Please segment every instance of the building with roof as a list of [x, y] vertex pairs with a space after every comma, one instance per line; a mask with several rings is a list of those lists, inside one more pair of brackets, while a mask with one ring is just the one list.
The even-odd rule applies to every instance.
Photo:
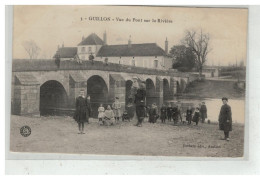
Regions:
[[60, 49], [59, 47], [54, 57], [54, 59], [58, 57], [62, 59], [79, 59], [83, 61], [88, 60], [92, 57], [97, 61], [102, 61], [105, 63], [115, 63], [125, 65], [135, 66], [139, 67], [161, 69], [168, 69], [172, 67], [172, 59], [167, 56], [168, 52], [168, 42], [167, 37], [165, 43], [165, 51], [159, 46], [155, 43], [150, 43], [132, 44], [131, 35], [129, 39], [127, 44], [109, 45], [107, 43], [107, 36], [106, 31], [103, 35], [103, 41], [99, 36], [94, 33], [90, 34], [87, 38], [82, 37], [82, 41], [75, 47], [64, 47], [64, 44]]

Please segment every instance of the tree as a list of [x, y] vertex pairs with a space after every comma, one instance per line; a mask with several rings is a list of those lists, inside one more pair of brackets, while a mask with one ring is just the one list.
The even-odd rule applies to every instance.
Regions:
[[209, 46], [210, 37], [209, 34], [205, 33], [203, 33], [202, 28], [199, 33], [197, 31], [191, 30], [187, 30], [184, 38], [182, 41], [184, 45], [190, 48], [195, 55], [196, 57], [195, 59], [196, 65], [198, 69], [200, 77], [201, 79], [202, 74], [202, 70], [205, 63], [207, 59], [207, 56], [210, 51]]
[[173, 63], [172, 68], [177, 69], [183, 72], [190, 71], [195, 65], [195, 59], [196, 57], [192, 51], [191, 48], [187, 47], [184, 45], [177, 45], [172, 47], [169, 53], [173, 60]]
[[41, 49], [38, 47], [38, 45], [32, 40], [28, 40], [30, 41], [24, 41], [22, 44], [24, 48], [28, 54], [30, 59], [36, 58], [34, 59], [36, 59], [39, 54]]

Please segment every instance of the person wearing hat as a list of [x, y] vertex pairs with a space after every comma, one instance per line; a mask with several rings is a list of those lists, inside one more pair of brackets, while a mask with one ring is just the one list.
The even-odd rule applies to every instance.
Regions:
[[200, 108], [201, 122], [204, 123], [206, 118], [207, 118], [207, 108], [204, 101], [203, 103], [202, 101], [202, 104]]
[[143, 120], [145, 117], [145, 112], [146, 114], [145, 109], [146, 108], [145, 105], [146, 93], [145, 86], [145, 82], [143, 82], [139, 85], [141, 86], [137, 89], [136, 95], [135, 93], [135, 98], [134, 102], [136, 106], [136, 114], [138, 121], [136, 125], [137, 126], [141, 127], [142, 125]]
[[196, 107], [194, 113], [192, 120], [192, 121], [196, 123], [196, 125], [198, 125], [200, 118], [200, 114], [199, 107]]
[[115, 101], [112, 105], [112, 107], [114, 111], [114, 113], [115, 121], [118, 122], [120, 117], [121, 117], [121, 111], [120, 113], [121, 103], [119, 101], [119, 97], [115, 97]]
[[228, 98], [224, 97], [222, 99], [223, 104], [220, 111], [219, 116], [219, 129], [224, 131], [224, 139], [222, 140], [226, 140], [229, 141], [229, 132], [232, 131], [232, 116], [231, 107], [227, 104], [228, 102]]
[[85, 134], [84, 131], [84, 123], [87, 122], [87, 117], [86, 113], [87, 109], [86, 105], [85, 92], [84, 90], [80, 90], [80, 94], [76, 99], [76, 105], [74, 117], [75, 120], [78, 124], [79, 133], [77, 134]]

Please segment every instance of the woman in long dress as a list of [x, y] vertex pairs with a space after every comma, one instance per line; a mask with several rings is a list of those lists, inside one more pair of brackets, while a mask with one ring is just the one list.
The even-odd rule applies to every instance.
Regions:
[[116, 96], [115, 101], [112, 106], [112, 107], [114, 111], [114, 115], [116, 122], [118, 122], [120, 117], [121, 117], [121, 112], [120, 111], [121, 107], [121, 103], [119, 102], [119, 98], [117, 97]]
[[80, 93], [80, 97], [79, 95], [76, 99], [76, 110], [74, 116], [75, 121], [78, 123], [79, 133], [77, 134], [85, 134], [84, 131], [84, 123], [87, 122], [86, 113], [87, 108], [86, 106], [86, 102], [84, 94], [84, 90], [81, 90]]
[[224, 97], [222, 99], [223, 104], [220, 111], [219, 116], [219, 129], [224, 131], [224, 136], [225, 136], [223, 140], [225, 140], [229, 141], [229, 132], [232, 131], [232, 116], [231, 107], [227, 104], [228, 100], [228, 98]]

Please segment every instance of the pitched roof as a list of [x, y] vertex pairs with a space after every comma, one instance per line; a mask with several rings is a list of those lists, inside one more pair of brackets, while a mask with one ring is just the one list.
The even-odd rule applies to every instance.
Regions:
[[124, 45], [110, 45], [102, 46], [99, 51], [97, 55], [98, 56], [102, 57], [119, 56], [117, 57], [126, 56], [162, 56], [166, 55], [165, 51], [155, 43], [145, 43], [143, 44], [131, 44], [131, 47], [128, 47], [128, 44]]
[[104, 44], [103, 40], [94, 33], [91, 34], [80, 42], [78, 45], [78, 46], [81, 45], [102, 45]]
[[61, 47], [63, 48], [59, 48], [56, 53], [53, 57], [54, 58], [58, 57], [56, 56], [59, 55], [60, 55], [60, 58], [74, 58], [74, 57], [77, 53], [77, 47]]

